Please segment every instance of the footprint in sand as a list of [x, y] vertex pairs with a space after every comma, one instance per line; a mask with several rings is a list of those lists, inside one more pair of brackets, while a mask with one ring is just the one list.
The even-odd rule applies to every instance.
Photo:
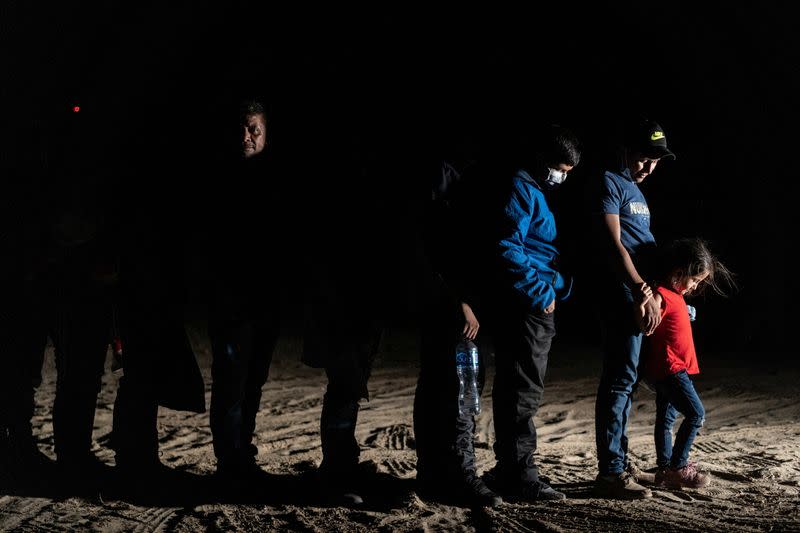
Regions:
[[729, 481], [740, 483], [750, 483], [753, 481], [750, 477], [730, 472], [721, 471], [717, 470], [711, 470], [710, 472], [713, 476], [724, 480]]
[[569, 437], [576, 437], [587, 433], [588, 431], [585, 421], [576, 420], [574, 411], [570, 410], [551, 413], [551, 412], [540, 413], [537, 422], [537, 433], [543, 442], [556, 442]]
[[695, 449], [707, 453], [722, 453], [734, 451], [734, 450], [724, 444], [713, 441], [703, 440], [704, 441], [697, 440], [694, 444]]
[[414, 441], [411, 426], [406, 424], [396, 424], [375, 429], [371, 433], [365, 440], [365, 444], [372, 447], [399, 450], [403, 450], [414, 447]]
[[503, 514], [495, 512], [487, 512], [482, 529], [489, 531], [493, 531], [515, 533], [531, 533], [541, 531], [562, 531], [554, 524], [546, 523], [538, 519], [531, 517], [518, 517], [507, 514]]
[[416, 465], [413, 461], [390, 459], [381, 462], [381, 464], [388, 473], [399, 478], [410, 478], [416, 476]]
[[674, 490], [662, 488], [659, 488], [654, 491], [654, 495], [658, 498], [674, 502], [683, 503], [708, 502], [714, 501], [713, 497], [694, 491], [691, 492], [682, 490]]
[[37, 516], [43, 515], [53, 507], [53, 503], [49, 499], [39, 498], [23, 498], [5, 495], [0, 497], [0, 523], [3, 523], [2, 531], [18, 531], [30, 526], [31, 530], [35, 530], [31, 523], [35, 521]]
[[168, 531], [170, 519], [175, 515], [176, 508], [167, 508], [155, 507], [146, 510], [137, 517], [138, 525], [132, 530], [136, 533], [146, 533], [160, 531]]

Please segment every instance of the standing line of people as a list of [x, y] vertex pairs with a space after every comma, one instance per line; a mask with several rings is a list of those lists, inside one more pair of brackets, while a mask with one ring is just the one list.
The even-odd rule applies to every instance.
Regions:
[[[456, 494], [462, 502], [495, 507], [505, 500], [520, 501], [558, 500], [567, 497], [541, 479], [534, 458], [536, 435], [534, 419], [543, 394], [548, 354], [555, 331], [553, 316], [557, 301], [569, 296], [572, 279], [559, 271], [559, 248], [555, 219], [549, 205], [550, 196], [580, 161], [579, 141], [565, 128], [552, 127], [542, 135], [521, 145], [521, 150], [477, 162], [468, 158], [443, 161], [433, 181], [433, 193], [424, 217], [431, 299], [422, 326], [420, 376], [416, 392], [414, 418], [418, 447], [418, 479], [422, 490], [437, 497]], [[696, 488], [707, 485], [709, 477], [687, 461], [688, 448], [702, 421], [702, 408], [686, 373], [694, 371], [688, 308], [676, 312], [673, 302], [665, 315], [666, 286], [689, 292], [704, 281], [720, 292], [713, 276], [729, 281], [731, 275], [700, 241], [688, 240], [696, 257], [685, 251], [677, 258], [667, 253], [657, 257], [647, 202], [639, 187], [663, 160], [674, 159], [661, 126], [652, 120], [639, 119], [627, 125], [618, 156], [618, 166], [606, 170], [597, 188], [590, 187], [593, 271], [580, 280], [596, 304], [603, 332], [603, 368], [596, 399], [596, 438], [598, 465], [595, 492], [602, 497], [636, 499], [652, 497], [651, 484]], [[474, 417], [459, 413], [454, 348], [459, 337], [475, 339], [479, 328], [489, 336], [494, 350], [496, 373], [492, 390], [496, 465], [482, 480], [476, 473], [473, 443]], [[627, 435], [628, 417], [639, 374], [643, 340], [651, 338], [655, 354], [677, 353], [683, 364], [659, 365], [657, 440], [659, 469], [655, 472], [642, 471], [629, 457]], [[686, 416], [671, 454], [669, 433], [678, 411]], [[654, 273], [667, 264], [679, 270], [670, 286]], [[663, 317], [680, 314], [680, 333], [660, 325]], [[683, 339], [680, 349], [666, 348], [678, 334]], [[681, 249], [680, 242], [666, 250]]]
[[[558, 270], [557, 229], [546, 195], [559, 186], [580, 161], [579, 140], [566, 128], [554, 126], [536, 133], [510, 151], [470, 165], [444, 163], [433, 196], [428, 234], [432, 272], [439, 284], [438, 293], [443, 304], [433, 308], [442, 316], [431, 316], [423, 328], [421, 373], [415, 400], [415, 429], [421, 445], [418, 477], [424, 490], [436, 495], [452, 493], [452, 486], [460, 487], [462, 500], [478, 505], [499, 506], [504, 499], [514, 501], [559, 500], [566, 496], [539, 477], [534, 457], [537, 447], [534, 419], [542, 399], [549, 351], [555, 332], [554, 313], [557, 301], [569, 297], [571, 281]], [[485, 483], [476, 472], [474, 445], [475, 421], [473, 415], [458, 412], [456, 384], [437, 391], [437, 384], [452, 383], [456, 375], [452, 350], [460, 334], [474, 339], [480, 326], [489, 331], [495, 351], [495, 375], [492, 389], [496, 463]], [[469, 261], [457, 261], [468, 250]]]
[[[135, 141], [144, 155], [134, 169], [102, 149], [90, 150], [99, 117], [74, 114], [53, 136], [64, 145], [57, 154], [44, 154], [19, 171], [39, 174], [38, 189], [23, 197], [30, 201], [6, 212], [23, 215], [24, 223], [9, 221], [15, 231], [3, 236], [3, 250], [16, 260], [3, 266], [4, 298], [0, 315], [0, 378], [3, 472], [20, 485], [47, 483], [55, 476], [63, 490], [91, 494], [105, 486], [107, 466], [92, 453], [95, 409], [109, 346], [113, 340], [121, 366], [109, 443], [115, 454], [114, 486], [125, 493], [144, 496], [156, 486], [168, 491], [172, 471], [159, 461], [158, 407], [202, 413], [206, 410], [204, 383], [184, 326], [184, 262], [190, 255], [182, 248], [193, 213], [172, 194], [177, 188], [157, 184], [159, 177], [189, 173], [192, 168], [174, 147], [149, 146], [147, 138]], [[257, 464], [256, 420], [273, 353], [280, 334], [289, 292], [302, 297], [306, 308], [304, 363], [325, 369], [328, 380], [320, 421], [323, 459], [319, 474], [325, 499], [350, 506], [361, 502], [359, 448], [355, 435], [360, 400], [368, 397], [367, 383], [382, 331], [374, 239], [365, 233], [359, 215], [372, 210], [329, 202], [331, 198], [351, 198], [334, 190], [348, 183], [365, 186], [360, 149], [350, 138], [333, 144], [307, 171], [329, 174], [331, 189], [315, 195], [291, 187], [284, 154], [272, 147], [272, 124], [264, 101], [241, 100], [238, 112], [227, 112], [218, 168], [224, 175], [211, 197], [208, 224], [201, 227], [208, 309], [208, 330], [212, 353], [210, 422], [218, 483], [229, 491], [246, 490], [271, 479]], [[33, 434], [34, 394], [41, 381], [41, 369], [48, 336], [55, 345], [57, 379], [54, 419], [56, 469], [39, 447]], [[312, 248], [306, 240], [306, 230], [329, 231], [337, 238], [321, 240]], [[133, 174], [148, 168], [159, 168], [153, 178], [137, 179]], [[36, 193], [51, 192], [43, 207]], [[304, 210], [290, 210], [297, 202]]]
[[[567, 498], [538, 472], [535, 417], [542, 402], [558, 303], [569, 297], [574, 279], [562, 269], [552, 195], [581, 161], [581, 144], [571, 131], [555, 124], [485, 157], [438, 161], [430, 170], [433, 179], [421, 226], [426, 261], [420, 371], [414, 403], [418, 482], [423, 495], [494, 507], [505, 501], [538, 502]], [[245, 100], [231, 124], [232, 150], [224, 155], [224, 186], [216, 194], [204, 244], [209, 266], [208, 329], [212, 353], [210, 422], [218, 481], [228, 490], [246, 489], [270, 480], [257, 461], [256, 422], [287, 305], [288, 287], [301, 284], [305, 310], [303, 362], [325, 370], [327, 381], [320, 418], [321, 445], [320, 488], [331, 502], [350, 506], [364, 503], [363, 471], [355, 432], [361, 400], [369, 400], [368, 380], [381, 339], [387, 302], [381, 288], [380, 224], [365, 224], [358, 214], [377, 222], [379, 209], [346, 204], [359, 196], [338, 190], [339, 205], [329, 202], [333, 189], [354, 190], [370, 179], [363, 139], [354, 138], [330, 150], [310, 171], [328, 174], [328, 189], [318, 188], [316, 203], [305, 197], [297, 220], [286, 221], [286, 206], [299, 201], [281, 153], [274, 149], [269, 109], [259, 100]], [[130, 490], [145, 490], [170, 472], [158, 459], [157, 407], [205, 412], [204, 382], [183, 326], [177, 268], [184, 257], [163, 211], [172, 207], [167, 199], [158, 209], [125, 211], [125, 224], [96, 206], [108, 207], [123, 177], [110, 178], [110, 165], [64, 164], [59, 208], [20, 240], [17, 265], [3, 275], [9, 284], [0, 314], [2, 452], [18, 479], [37, 477], [49, 464], [32, 437], [31, 418], [47, 335], [56, 347], [57, 384], [53, 418], [58, 471], [69, 484], [97, 485], [104, 467], [91, 452], [95, 406], [112, 331], [123, 340], [123, 368], [114, 409], [112, 444], [119, 478]], [[603, 369], [596, 398], [597, 494], [635, 500], [653, 495], [645, 484], [662, 483], [679, 487], [705, 487], [709, 478], [688, 461], [689, 449], [703, 418], [703, 408], [688, 376], [698, 371], [683, 296], [705, 283], [718, 290], [715, 279], [730, 280], [730, 274], [701, 241], [679, 241], [657, 259], [647, 201], [638, 186], [665, 160], [674, 158], [659, 124], [645, 119], [629, 129], [620, 153], [620, 165], [605, 172], [593, 208], [597, 269], [585, 283], [595, 291], [603, 329]], [[495, 370], [492, 390], [496, 465], [480, 477], [475, 456], [475, 416], [460, 411], [453, 346], [462, 338], [492, 342]], [[644, 472], [630, 460], [626, 432], [645, 339], [653, 336], [648, 371], [658, 390], [657, 473]], [[679, 411], [687, 417], [673, 446], [670, 432]]]

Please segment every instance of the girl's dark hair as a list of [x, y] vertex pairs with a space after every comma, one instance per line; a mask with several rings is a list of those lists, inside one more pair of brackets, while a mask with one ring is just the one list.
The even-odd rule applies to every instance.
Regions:
[[708, 275], [695, 292], [700, 294], [707, 285], [716, 293], [725, 296], [729, 291], [736, 288], [733, 274], [710, 250], [706, 241], [699, 238], [685, 238], [675, 240], [661, 250], [657, 268], [658, 274], [657, 279], [662, 282], [669, 280], [679, 271], [686, 276], [696, 276], [707, 272]]

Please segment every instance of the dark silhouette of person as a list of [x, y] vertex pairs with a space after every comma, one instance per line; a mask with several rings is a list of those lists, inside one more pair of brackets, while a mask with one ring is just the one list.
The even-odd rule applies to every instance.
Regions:
[[213, 223], [208, 248], [212, 270], [209, 334], [212, 350], [212, 389], [210, 417], [218, 475], [221, 480], [234, 484], [247, 483], [265, 479], [264, 472], [257, 464], [258, 449], [253, 439], [263, 386], [267, 382], [273, 351], [279, 338], [288, 256], [285, 245], [288, 222], [281, 217], [287, 210], [281, 204], [287, 200], [282, 193], [283, 181], [270, 145], [269, 124], [265, 105], [257, 101], [243, 101], [239, 111], [237, 154], [230, 155], [224, 168], [225, 179], [213, 200], [210, 215]]
[[51, 121], [28, 116], [4, 130], [2, 142], [2, 172], [6, 177], [0, 210], [0, 252], [5, 259], [0, 265], [0, 291], [4, 295], [0, 302], [0, 454], [2, 470], [15, 486], [35, 484], [47, 476], [52, 461], [40, 451], [33, 433], [32, 422], [35, 406], [34, 392], [41, 383], [41, 373], [48, 333], [46, 296], [44, 271], [46, 266], [42, 247], [47, 240], [47, 208], [41, 197], [48, 174], [47, 130], [53, 127]]
[[329, 136], [327, 146], [320, 146], [315, 166], [324, 172], [325, 180], [315, 183], [311, 223], [313, 227], [323, 228], [327, 235], [306, 259], [304, 340], [303, 361], [311, 367], [324, 368], [327, 380], [320, 421], [322, 460], [318, 471], [322, 498], [335, 505], [359, 506], [370, 496], [364, 492], [375, 469], [368, 463], [360, 463], [360, 447], [355, 435], [361, 400], [369, 400], [368, 382], [375, 357], [379, 349], [385, 321], [387, 258], [381, 244], [381, 232], [386, 231], [385, 216], [378, 198], [364, 198], [376, 178], [373, 152], [364, 132], [350, 129], [333, 120], [337, 125], [338, 141]]
[[37, 467], [43, 464], [32, 436], [33, 393], [40, 380], [41, 365], [48, 335], [54, 344], [57, 374], [56, 393], [53, 409], [53, 429], [59, 479], [66, 489], [79, 492], [97, 488], [103, 467], [91, 450], [95, 411], [110, 335], [111, 301], [117, 279], [116, 260], [110, 240], [115, 228], [107, 210], [114, 182], [110, 177], [109, 165], [114, 150], [102, 140], [110, 131], [102, 126], [98, 115], [69, 115], [63, 110], [56, 110], [42, 120], [41, 150], [46, 157], [38, 187], [37, 205], [23, 203], [11, 211], [26, 215], [39, 213], [17, 241], [21, 252], [13, 266], [11, 280], [15, 285], [9, 301], [15, 308], [3, 325], [4, 361], [10, 365], [3, 378], [8, 381], [3, 419], [13, 456], [21, 460], [14, 468], [24, 477], [37, 475]]
[[[477, 473], [472, 442], [471, 417], [458, 413], [459, 382], [456, 370], [455, 347], [461, 337], [476, 340], [482, 324], [476, 314], [478, 281], [472, 278], [476, 247], [471, 234], [470, 209], [473, 205], [470, 195], [480, 166], [478, 149], [468, 140], [454, 132], [443, 150], [443, 156], [434, 155], [421, 162], [417, 170], [430, 179], [424, 179], [425, 187], [421, 192], [426, 198], [419, 210], [421, 214], [418, 230], [422, 253], [419, 280], [422, 297], [420, 320], [420, 371], [414, 401], [414, 430], [417, 458], [417, 481], [423, 497], [493, 507], [502, 503], [502, 499], [487, 487]], [[483, 388], [484, 366], [480, 364], [479, 389]]]
[[119, 283], [115, 294], [113, 322], [114, 338], [121, 346], [121, 372], [114, 406], [112, 447], [115, 451], [117, 490], [132, 497], [157, 495], [169, 491], [170, 481], [177, 480], [174, 472], [159, 461], [158, 406], [199, 413], [205, 412], [205, 393], [203, 379], [185, 329], [183, 314], [186, 296], [184, 273], [184, 244], [186, 233], [182, 221], [192, 219], [183, 208], [183, 191], [176, 184], [192, 168], [181, 157], [163, 152], [144, 136], [145, 145], [137, 153], [141, 154], [126, 169], [121, 161], [119, 171], [123, 176], [124, 187], [115, 204], [121, 227], [113, 243], [119, 254]]

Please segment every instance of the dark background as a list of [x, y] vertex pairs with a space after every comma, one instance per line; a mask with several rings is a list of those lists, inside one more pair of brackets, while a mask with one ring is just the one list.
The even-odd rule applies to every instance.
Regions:
[[[697, 342], [703, 350], [781, 354], [794, 338], [796, 278], [791, 257], [794, 247], [794, 155], [800, 56], [790, 17], [784, 8], [732, 2], [704, 4], [622, 2], [604, 7], [576, 4], [514, 12], [340, 11], [283, 12], [245, 4], [197, 6], [190, 2], [93, 6], [64, 2], [54, 7], [25, 2], [4, 2], [0, 14], [0, 54], [4, 113], [2, 154], [5, 224], [19, 225], [39, 211], [20, 213], [25, 204], [48, 209], [53, 185], [42, 169], [83, 158], [113, 161], [114, 176], [58, 184], [89, 198], [110, 181], [111, 204], [146, 206], [173, 230], [177, 249], [183, 249], [190, 304], [202, 315], [204, 267], [194, 255], [203, 242], [196, 228], [214, 222], [213, 193], [226, 182], [219, 163], [232, 102], [242, 95], [266, 96], [270, 104], [272, 146], [294, 163], [286, 179], [296, 183], [296, 201], [283, 206], [288, 219], [302, 212], [310, 197], [322, 190], [342, 206], [341, 217], [364, 221], [378, 242], [375, 266], [382, 273], [396, 323], [411, 321], [418, 303], [410, 270], [416, 264], [415, 225], [426, 182], [417, 164], [470, 137], [480, 145], [534, 125], [556, 121], [573, 129], [584, 143], [584, 160], [559, 193], [562, 235], [581, 233], [577, 204], [584, 180], [600, 171], [623, 117], [642, 111], [662, 123], [677, 161], [663, 163], [644, 185], [659, 242], [681, 236], [704, 236], [736, 275], [740, 290], [727, 299], [711, 296], [698, 303]], [[596, 334], [580, 286], [573, 301], [560, 309], [561, 340]], [[349, 180], [346, 172], [325, 172], [325, 159], [356, 146], [365, 175]], [[313, 223], [304, 227], [309, 246], [338, 239], [331, 227]], [[374, 206], [362, 219], [356, 194]]]

